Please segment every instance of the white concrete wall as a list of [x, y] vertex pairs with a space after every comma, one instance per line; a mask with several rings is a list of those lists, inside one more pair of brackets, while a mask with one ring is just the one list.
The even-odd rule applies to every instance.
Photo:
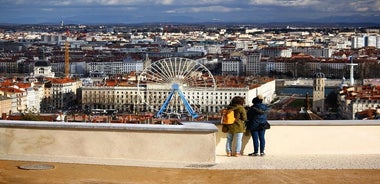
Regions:
[[[279, 154], [283, 155], [312, 154], [380, 154], [380, 121], [326, 121], [279, 121], [270, 121], [272, 125], [271, 129], [266, 131], [266, 153], [275, 155]], [[218, 125], [219, 130], [217, 134], [217, 142], [216, 155], [225, 155], [225, 151], [226, 135], [220, 131], [221, 126]], [[243, 138], [243, 154], [253, 153], [253, 145], [251, 136], [246, 134]]]
[[[25, 127], [8, 125], [7, 127], [2, 127], [0, 121], [0, 159], [6, 159], [29, 160], [42, 161], [95, 163], [106, 164], [117, 161], [141, 161], [164, 162], [205, 163], [215, 163], [215, 135], [216, 127], [212, 124], [199, 123], [187, 125], [152, 125], [116, 124], [117, 127], [107, 128], [107, 124], [101, 128], [81, 127], [76, 127], [61, 126], [73, 123], [56, 123], [58, 127], [54, 128], [44, 126], [34, 127]], [[81, 126], [86, 123], [77, 123], [77, 126]]]
[[[220, 131], [221, 126], [210, 123], [184, 123], [184, 125], [157, 125], [93, 123], [63, 123], [47, 122], [43, 123], [0, 120], [0, 159], [78, 163], [90, 163], [120, 165], [132, 161], [149, 161], [153, 163], [158, 162], [187, 163], [215, 163], [216, 156], [225, 154], [226, 134]], [[266, 151], [267, 155], [336, 154], [380, 154], [380, 121], [376, 120], [370, 121], [341, 120], [331, 121], [270, 121], [272, 127], [266, 132]], [[251, 137], [247, 134], [243, 139], [243, 154], [251, 153], [253, 149]]]

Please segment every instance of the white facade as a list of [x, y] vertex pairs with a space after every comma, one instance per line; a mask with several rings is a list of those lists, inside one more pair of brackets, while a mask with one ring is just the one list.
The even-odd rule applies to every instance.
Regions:
[[128, 73], [134, 71], [141, 71], [144, 69], [144, 65], [143, 61], [120, 61], [118, 62], [90, 62], [85, 65], [87, 65], [86, 68], [87, 73], [93, 72], [95, 71], [102, 72], [106, 74], [119, 74]]
[[34, 73], [33, 71], [34, 77], [37, 77], [42, 76], [47, 77], [54, 77], [56, 73], [52, 72], [52, 67], [48, 61], [37, 61], [35, 64], [34, 69]]
[[26, 110], [31, 112], [36, 113], [40, 112], [40, 103], [41, 99], [38, 96], [38, 94], [33, 87], [30, 87], [26, 89]]
[[207, 54], [207, 50], [206, 50], [204, 45], [194, 45], [192, 46], [187, 48], [186, 51], [193, 52], [201, 52], [206, 55]]
[[351, 42], [352, 42], [351, 47], [352, 49], [361, 48], [365, 46], [365, 40], [363, 36], [353, 36]]
[[263, 48], [261, 51], [262, 55], [265, 56], [274, 58], [283, 57], [290, 58], [292, 55], [292, 50], [291, 48], [277, 47], [266, 47], [268, 48]]
[[244, 66], [242, 61], [237, 59], [234, 59], [230, 60], [223, 60], [222, 63], [222, 75], [239, 75], [243, 73], [243, 70]]
[[370, 109], [378, 109], [378, 108], [380, 105], [380, 100], [357, 99], [346, 99], [345, 96], [338, 96], [338, 100], [340, 103], [339, 108], [340, 106], [340, 112], [344, 119], [347, 119], [354, 120], [355, 118], [356, 113], [359, 112]]
[[62, 34], [43, 34], [45, 35], [41, 35], [41, 41], [40, 41], [41, 43], [52, 44], [60, 44], [58, 43], [66, 39]]
[[235, 41], [236, 49], [240, 49], [246, 51], [253, 50], [257, 49], [258, 45], [257, 47], [257, 43], [256, 45], [255, 42], [251, 40], [237, 40], [239, 41]]
[[293, 47], [292, 50], [293, 54], [295, 52], [299, 52], [316, 57], [317, 58], [329, 58], [331, 57], [333, 52], [335, 52], [332, 49], [319, 47]]
[[[163, 89], [162, 85], [149, 84], [141, 88], [121, 86], [86, 86], [82, 87], [82, 102], [83, 108], [86, 106], [97, 109], [117, 109], [124, 112], [128, 111], [131, 112], [150, 112], [154, 109], [158, 109], [163, 105], [162, 102], [166, 99], [169, 94], [168, 90]], [[199, 113], [219, 113], [221, 109], [228, 105], [234, 96], [240, 96], [245, 97], [246, 105], [252, 105], [251, 100], [259, 94], [264, 95], [264, 103], [269, 103], [275, 98], [275, 79], [263, 84], [256, 88], [249, 89], [248, 87], [222, 87], [214, 89], [212, 88], [200, 89], [194, 88], [185, 90], [184, 95], [189, 102], [191, 104], [196, 106], [195, 111]], [[181, 111], [186, 111], [185, 107], [181, 105]], [[145, 105], [141, 99], [145, 99], [146, 104]]]
[[376, 47], [377, 45], [376, 41], [377, 43], [377, 37], [375, 36], [367, 36], [366, 39], [367, 39], [366, 46]]
[[80, 81], [74, 81], [67, 79], [50, 79], [50, 82], [45, 83], [44, 92], [44, 98], [41, 103], [42, 108], [41, 111], [49, 112], [51, 111], [62, 110], [66, 109], [71, 106], [76, 97], [77, 90], [79, 86]]
[[263, 73], [261, 66], [261, 53], [259, 52], [255, 52], [257, 53], [252, 53], [247, 56], [246, 74], [249, 75], [259, 75], [262, 71]]
[[285, 62], [267, 61], [269, 62], [265, 62], [266, 67], [265, 67], [267, 71], [272, 71], [285, 72], [289, 71], [288, 66], [287, 68], [287, 63]]
[[222, 45], [206, 45], [205, 48], [207, 52], [207, 53], [212, 54], [221, 54], [221, 49]]
[[374, 110], [379, 110], [380, 105], [380, 101], [377, 96], [378, 91], [373, 88], [368, 88], [363, 90], [363, 86], [357, 86], [355, 87], [351, 87], [343, 89], [339, 92], [338, 97], [339, 111], [345, 120], [346, 119], [351, 119], [351, 120], [355, 119], [356, 113], [371, 109]]

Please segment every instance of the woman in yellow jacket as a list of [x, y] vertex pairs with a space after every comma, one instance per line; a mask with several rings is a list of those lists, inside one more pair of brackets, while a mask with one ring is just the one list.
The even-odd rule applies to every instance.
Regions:
[[[235, 121], [233, 124], [229, 125], [222, 125], [226, 127], [222, 127], [228, 129], [227, 134], [226, 150], [227, 156], [241, 156], [242, 141], [243, 135], [246, 129], [245, 124], [245, 122], [247, 119], [246, 111], [244, 107], [245, 102], [244, 98], [239, 96], [235, 96], [231, 101], [227, 109], [233, 109], [234, 111]], [[234, 137], [236, 140], [236, 146], [234, 152], [232, 152], [232, 144]]]

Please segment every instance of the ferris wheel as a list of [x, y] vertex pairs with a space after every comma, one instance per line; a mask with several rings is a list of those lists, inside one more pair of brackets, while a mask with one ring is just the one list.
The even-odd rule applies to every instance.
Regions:
[[214, 78], [210, 71], [203, 65], [193, 60], [185, 58], [173, 57], [159, 60], [146, 67], [141, 73], [138, 78], [138, 95], [140, 96], [142, 103], [146, 105], [146, 111], [154, 112], [156, 117], [170, 117], [173, 115], [187, 115], [196, 118], [199, 116], [197, 112], [201, 111], [202, 106], [209, 104], [210, 98], [205, 98], [201, 95], [206, 91], [210, 92], [215, 90], [216, 86], [216, 83]]

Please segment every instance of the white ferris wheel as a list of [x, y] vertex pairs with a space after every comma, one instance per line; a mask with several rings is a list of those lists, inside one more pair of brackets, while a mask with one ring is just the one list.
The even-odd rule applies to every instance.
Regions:
[[171, 115], [183, 115], [185, 114], [193, 118], [197, 118], [201, 107], [210, 102], [210, 98], [206, 98], [202, 95], [206, 91], [210, 92], [214, 91], [216, 87], [216, 83], [214, 78], [210, 71], [203, 65], [193, 60], [185, 58], [173, 57], [159, 60], [146, 67], [141, 73], [138, 78], [138, 94], [145, 105], [147, 110], [153, 112], [156, 117], [171, 117]]

